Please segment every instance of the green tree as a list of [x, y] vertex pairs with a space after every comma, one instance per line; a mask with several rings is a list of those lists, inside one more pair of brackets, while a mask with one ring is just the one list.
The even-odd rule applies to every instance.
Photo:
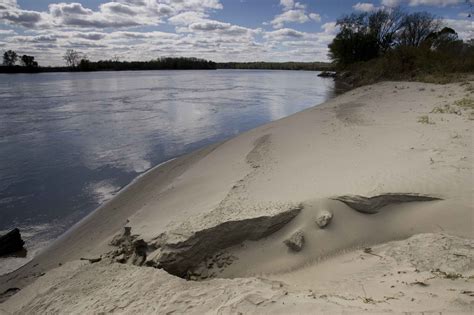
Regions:
[[9, 50], [5, 52], [3, 56], [3, 64], [6, 66], [13, 66], [16, 62], [18, 60], [18, 56], [16, 52], [12, 50]]
[[340, 29], [340, 31], [329, 46], [330, 55], [331, 59], [335, 60], [339, 65], [345, 65], [361, 61], [366, 61], [376, 57], [379, 55], [380, 47], [378, 43], [377, 34], [371, 30], [369, 25], [370, 17], [369, 13], [362, 13], [358, 14], [353, 14], [345, 16], [338, 20], [336, 24]]
[[425, 40], [425, 44], [428, 48], [440, 51], [445, 51], [447, 52], [462, 49], [463, 45], [463, 41], [459, 39], [458, 35], [454, 29], [448, 27], [444, 27], [444, 28], [437, 32], [432, 32]]

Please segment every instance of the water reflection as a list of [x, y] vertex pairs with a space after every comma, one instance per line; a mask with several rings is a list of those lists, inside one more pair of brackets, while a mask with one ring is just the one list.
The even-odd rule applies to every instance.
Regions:
[[[333, 94], [333, 80], [319, 78], [315, 72], [288, 71], [219, 70], [215, 71], [155, 71], [133, 72], [67, 73], [0, 75], [0, 230], [16, 227], [33, 232], [27, 245], [31, 250], [32, 244], [47, 243], [47, 238], [54, 237], [113, 195], [136, 176], [157, 164], [210, 143], [222, 140], [266, 122], [284, 117], [325, 100]], [[35, 237], [35, 226], [43, 226], [48, 233], [37, 232]]]

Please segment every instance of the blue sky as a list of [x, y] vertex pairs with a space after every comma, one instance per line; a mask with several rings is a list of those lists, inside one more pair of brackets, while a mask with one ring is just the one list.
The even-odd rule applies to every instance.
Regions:
[[473, 18], [466, 17], [470, 9], [466, 0], [387, 0], [365, 1], [341, 0], [130, 0], [77, 0], [73, 2], [44, 0], [0, 0], [0, 50], [13, 49], [20, 53], [34, 54], [42, 65], [58, 65], [63, 63], [62, 56], [66, 49], [75, 49], [93, 60], [117, 57], [122, 60], [144, 60], [164, 56], [192, 56], [220, 61], [247, 61], [254, 60], [277, 61], [304, 61], [327, 60], [327, 45], [337, 32], [334, 21], [343, 14], [400, 6], [409, 11], [428, 11], [443, 19], [446, 24], [457, 30], [461, 37], [466, 39], [474, 37]]

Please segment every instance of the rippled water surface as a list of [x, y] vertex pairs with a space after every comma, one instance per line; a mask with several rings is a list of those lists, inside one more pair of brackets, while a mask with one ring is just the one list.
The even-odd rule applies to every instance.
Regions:
[[[262, 124], [291, 114], [326, 100], [333, 95], [333, 80], [316, 77], [318, 72], [288, 71], [218, 70], [214, 71], [158, 71], [26, 74], [0, 75], [0, 231], [19, 226], [27, 241], [28, 257], [113, 195], [136, 176], [161, 162], [211, 143], [225, 139]], [[10, 258], [17, 264], [29, 258]]]

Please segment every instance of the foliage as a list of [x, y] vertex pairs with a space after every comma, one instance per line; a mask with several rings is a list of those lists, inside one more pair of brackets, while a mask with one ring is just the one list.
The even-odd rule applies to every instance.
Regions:
[[470, 98], [464, 98], [455, 102], [455, 106], [456, 105], [464, 109], [474, 109], [474, 99]]
[[196, 58], [176, 57], [177, 58], [169, 57], [165, 57], [147, 61], [118, 61], [117, 59], [113, 60], [102, 60], [95, 62], [90, 61], [86, 59], [81, 59], [77, 66], [77, 70], [82, 71], [99, 71], [110, 70], [114, 71], [127, 70], [162, 70], [185, 69], [191, 70], [194, 69], [215, 69], [216, 65], [214, 62]]
[[425, 115], [418, 117], [418, 121], [419, 123], [428, 124], [434, 124], [434, 123], [430, 121], [429, 116]]
[[380, 56], [397, 47], [407, 46], [412, 47], [418, 47], [425, 43], [428, 38], [433, 42], [437, 39], [442, 37], [447, 40], [451, 39], [449, 30], [438, 33], [441, 24], [440, 21], [430, 14], [425, 12], [418, 12], [407, 14], [398, 8], [393, 10], [383, 9], [376, 10], [370, 13], [355, 13], [344, 16], [337, 21], [337, 26], [341, 29], [329, 46], [330, 56], [338, 65], [346, 65], [362, 61], [366, 61]]
[[356, 86], [373, 83], [382, 80], [418, 80], [436, 83], [445, 83], [462, 78], [462, 73], [474, 72], [474, 39], [464, 42], [459, 39], [455, 30], [448, 27], [443, 27], [442, 23], [431, 14], [422, 12], [408, 14], [397, 9], [390, 11], [381, 9], [370, 13], [353, 14], [342, 18], [337, 21], [340, 31], [329, 46], [330, 56], [334, 61], [339, 71], [338, 77]]
[[12, 50], [9, 50], [5, 52], [3, 56], [3, 64], [6, 66], [13, 66], [16, 62], [18, 58], [18, 56], [16, 52]]
[[34, 60], [36, 58], [33, 56], [23, 55], [21, 58], [21, 62], [23, 66], [28, 67], [38, 67], [38, 63]]

